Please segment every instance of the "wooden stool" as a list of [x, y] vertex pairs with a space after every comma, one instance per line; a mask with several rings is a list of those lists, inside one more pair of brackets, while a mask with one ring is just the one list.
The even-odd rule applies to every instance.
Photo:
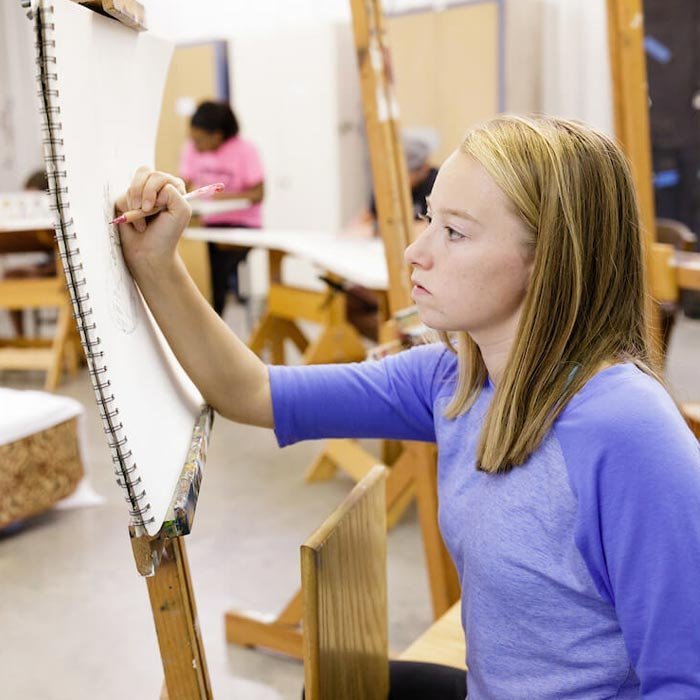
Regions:
[[430, 628], [416, 640], [399, 656], [400, 660], [440, 664], [451, 666], [466, 670], [466, 644], [461, 623], [461, 601], [453, 605], [445, 614], [432, 624]]

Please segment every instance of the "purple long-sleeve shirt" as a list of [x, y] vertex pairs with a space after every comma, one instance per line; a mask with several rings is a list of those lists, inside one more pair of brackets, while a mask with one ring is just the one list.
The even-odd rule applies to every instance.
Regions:
[[494, 389], [488, 384], [470, 410], [453, 421], [443, 415], [456, 386], [456, 357], [439, 345], [428, 345], [374, 363], [305, 367], [270, 367], [276, 435], [281, 446], [300, 440], [330, 437], [377, 437], [438, 442], [439, 452], [438, 483], [440, 529], [458, 570], [462, 588], [462, 620], [468, 640], [468, 700], [583, 700], [643, 698], [651, 700], [700, 700], [700, 449], [664, 388], [631, 364], [614, 365], [596, 374], [564, 409], [547, 436], [523, 466], [499, 476], [475, 470], [475, 455], [480, 429]]

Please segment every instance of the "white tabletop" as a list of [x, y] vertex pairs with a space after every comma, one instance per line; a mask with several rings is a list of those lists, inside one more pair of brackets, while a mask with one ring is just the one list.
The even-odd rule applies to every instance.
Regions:
[[0, 220], [0, 233], [7, 232], [16, 232], [42, 230], [54, 230], [54, 220], [51, 218], [24, 218], [13, 220]]
[[194, 199], [190, 204], [193, 214], [201, 216], [207, 216], [230, 212], [248, 208], [252, 205], [251, 201], [247, 199], [222, 199], [218, 200], [210, 199]]
[[366, 238], [313, 231], [295, 230], [216, 228], [188, 228], [184, 236], [189, 239], [280, 251], [309, 261], [326, 271], [331, 272], [351, 282], [371, 289], [384, 290], [388, 289], [388, 275], [383, 244], [380, 238]]

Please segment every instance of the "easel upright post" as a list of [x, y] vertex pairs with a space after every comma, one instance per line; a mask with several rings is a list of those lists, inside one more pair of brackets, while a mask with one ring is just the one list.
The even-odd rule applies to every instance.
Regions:
[[676, 301], [674, 291], [670, 296], [667, 290], [676, 288], [672, 280], [667, 279], [674, 274], [668, 264], [671, 247], [656, 243], [655, 203], [653, 190], [651, 144], [648, 108], [649, 100], [644, 41], [644, 20], [642, 0], [607, 0], [608, 42], [611, 72], [615, 132], [629, 160], [638, 199], [648, 278], [647, 305], [651, 322], [651, 337], [658, 365], [663, 366], [661, 332], [658, 306], [653, 302]]

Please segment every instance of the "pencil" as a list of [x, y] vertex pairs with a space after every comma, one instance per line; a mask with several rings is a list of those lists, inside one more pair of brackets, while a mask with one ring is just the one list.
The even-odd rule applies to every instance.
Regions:
[[[140, 209], [132, 210], [125, 212], [111, 221], [109, 225], [116, 225], [126, 223], [131, 223], [137, 220], [149, 217], [154, 215], [162, 210], [162, 208], [158, 208], [145, 212]], [[223, 191], [224, 187], [224, 183], [216, 183], [201, 187], [184, 195], [184, 200], [189, 200]]]

